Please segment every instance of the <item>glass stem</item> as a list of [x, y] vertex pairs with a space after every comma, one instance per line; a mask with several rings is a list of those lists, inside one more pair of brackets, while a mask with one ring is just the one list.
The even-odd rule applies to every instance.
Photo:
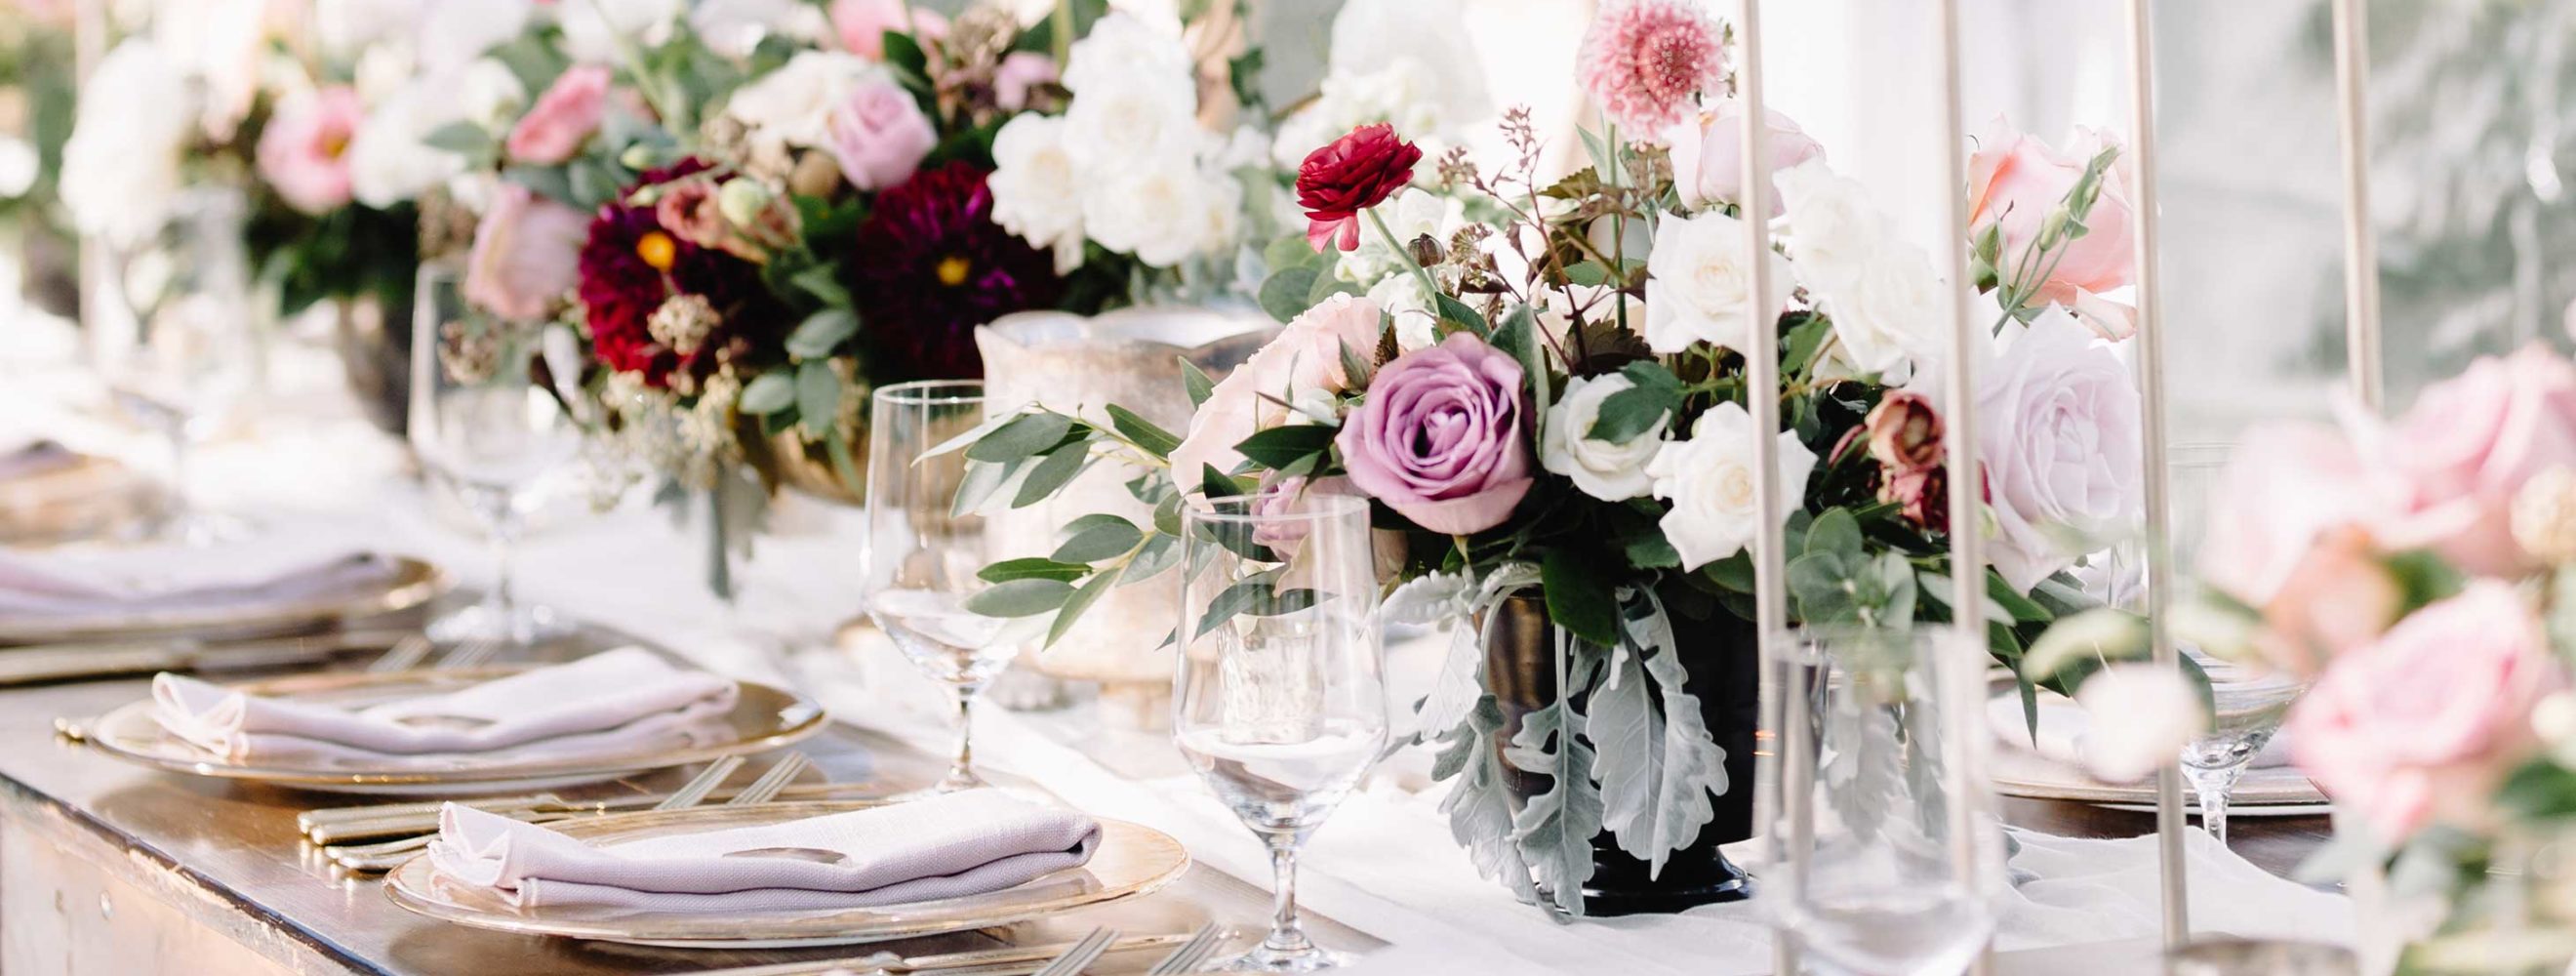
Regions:
[[1274, 953], [1291, 955], [1313, 952], [1314, 946], [1303, 931], [1299, 919], [1296, 900], [1296, 862], [1298, 839], [1294, 832], [1269, 835], [1274, 873], [1274, 915], [1272, 928], [1262, 947]]
[[975, 694], [974, 688], [962, 685], [956, 688], [958, 739], [951, 769], [945, 784], [951, 787], [971, 786], [977, 781], [973, 769], [972, 728], [972, 704]]
[[2186, 764], [2183, 769], [2193, 785], [2201, 810], [2204, 829], [2224, 848], [2228, 838], [2228, 806], [2233, 787], [2246, 767], [2245, 762], [2223, 767], [2205, 767]]
[[185, 419], [174, 417], [166, 421], [164, 429], [169, 457], [169, 494], [165, 516], [166, 523], [184, 532], [194, 530], [192, 520], [194, 512], [190, 489], [190, 471], [191, 449]]

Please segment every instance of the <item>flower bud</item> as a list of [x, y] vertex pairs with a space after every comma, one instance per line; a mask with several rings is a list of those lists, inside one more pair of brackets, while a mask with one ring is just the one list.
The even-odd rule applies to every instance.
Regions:
[[727, 221], [737, 227], [754, 227], [760, 223], [765, 210], [774, 200], [774, 195], [756, 180], [737, 178], [724, 182], [718, 190], [717, 199], [719, 211]]
[[1439, 241], [1428, 233], [1414, 237], [1409, 243], [1409, 250], [1412, 258], [1418, 265], [1427, 268], [1441, 264], [1445, 259], [1444, 249]]
[[1898, 390], [1889, 392], [1864, 420], [1870, 455], [1880, 463], [1895, 472], [1907, 472], [1940, 465], [1943, 455], [1943, 421], [1928, 398], [1916, 393]]

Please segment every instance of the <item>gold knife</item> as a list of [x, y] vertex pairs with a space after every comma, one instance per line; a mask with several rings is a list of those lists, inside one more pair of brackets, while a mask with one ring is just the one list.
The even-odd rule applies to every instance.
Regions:
[[360, 631], [241, 641], [211, 642], [182, 638], [173, 640], [50, 644], [0, 648], [0, 687], [171, 671], [213, 671], [271, 667], [326, 661], [344, 652], [387, 649], [406, 634], [400, 631]]

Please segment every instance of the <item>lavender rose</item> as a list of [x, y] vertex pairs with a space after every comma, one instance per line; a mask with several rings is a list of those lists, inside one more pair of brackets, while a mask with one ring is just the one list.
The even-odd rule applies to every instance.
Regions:
[[1523, 428], [1522, 367], [1511, 357], [1467, 333], [1457, 333], [1437, 345], [1406, 354], [1384, 367], [1369, 387], [1365, 404], [1347, 418], [1336, 442], [1353, 485], [1429, 531], [1467, 535], [1502, 523], [1533, 484]]

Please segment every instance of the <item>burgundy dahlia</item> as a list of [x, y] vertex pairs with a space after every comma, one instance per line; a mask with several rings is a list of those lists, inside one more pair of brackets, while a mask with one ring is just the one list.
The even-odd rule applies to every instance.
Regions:
[[959, 160], [943, 166], [925, 169], [876, 196], [870, 217], [858, 228], [852, 292], [873, 348], [875, 378], [884, 383], [925, 378], [977, 378], [984, 373], [972, 330], [1005, 314], [1053, 305], [1063, 290], [1051, 256], [991, 222], [992, 196], [985, 183], [989, 172]]
[[[639, 373], [650, 386], [669, 386], [674, 371], [700, 376], [713, 369], [715, 352], [729, 345], [764, 343], [784, 334], [786, 313], [762, 284], [757, 266], [732, 254], [694, 244], [660, 223], [654, 207], [625, 204], [634, 186], [601, 208], [591, 224], [581, 251], [579, 293], [597, 357], [613, 369]], [[702, 296], [721, 321], [713, 333], [686, 349], [676, 349], [653, 336], [648, 320], [669, 298], [684, 294]], [[708, 169], [710, 164], [692, 159], [644, 175], [635, 186], [652, 186]]]
[[1310, 222], [1307, 237], [1314, 251], [1322, 252], [1329, 240], [1340, 251], [1354, 250], [1359, 244], [1359, 213], [1387, 199], [1406, 185], [1423, 153], [1413, 144], [1400, 139], [1388, 123], [1361, 126], [1333, 142], [1310, 153], [1301, 163], [1295, 185], [1299, 205], [1305, 209]]

